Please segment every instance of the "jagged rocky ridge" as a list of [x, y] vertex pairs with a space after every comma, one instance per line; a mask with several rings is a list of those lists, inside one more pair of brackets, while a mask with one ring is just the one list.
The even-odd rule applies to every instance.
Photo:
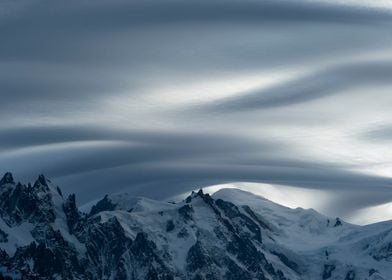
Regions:
[[311, 210], [286, 208], [259, 197], [237, 190], [222, 190], [211, 196], [200, 191], [192, 194], [183, 201], [175, 204], [134, 197], [125, 194], [106, 196], [85, 213], [77, 208], [75, 194], [64, 198], [60, 189], [55, 186], [42, 174], [34, 184], [23, 185], [14, 181], [12, 174], [6, 173], [0, 182], [0, 278], [25, 279], [281, 279], [374, 279], [392, 279], [392, 223], [388, 222], [362, 227], [351, 225], [339, 219], [331, 219]]

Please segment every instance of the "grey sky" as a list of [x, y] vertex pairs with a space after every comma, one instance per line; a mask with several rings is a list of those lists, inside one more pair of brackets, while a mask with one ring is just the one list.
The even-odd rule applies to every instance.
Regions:
[[[0, 172], [12, 171], [21, 181], [28, 181], [43, 172], [63, 188], [65, 193], [76, 192], [81, 204], [107, 193], [126, 191], [133, 194], [163, 199], [179, 195], [199, 187], [232, 182], [254, 182], [293, 187], [304, 192], [315, 190], [330, 194], [334, 198], [327, 201], [315, 195], [316, 208], [330, 215], [337, 215], [361, 222], [355, 216], [367, 210], [392, 201], [392, 153], [390, 148], [392, 120], [392, 5], [385, 1], [267, 1], [259, 0], [233, 1], [88, 1], [3, 1], [0, 6]], [[392, 219], [392, 206], [391, 211], [380, 214], [382, 219]]]

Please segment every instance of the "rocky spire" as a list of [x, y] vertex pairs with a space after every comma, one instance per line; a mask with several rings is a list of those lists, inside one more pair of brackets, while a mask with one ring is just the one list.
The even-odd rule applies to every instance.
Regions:
[[36, 179], [35, 185], [38, 184], [45, 185], [43, 186], [48, 186], [47, 183], [46, 177], [42, 174], [40, 175], [39, 176], [37, 180]]
[[9, 184], [14, 184], [14, 181], [13, 176], [11, 172], [6, 172], [0, 181], [0, 185]]
[[42, 173], [35, 182], [33, 186], [33, 188], [37, 190], [38, 191], [48, 192], [49, 190], [48, 182], [50, 182]]
[[64, 201], [63, 208], [65, 215], [66, 213], [67, 223], [68, 227], [71, 234], [72, 234], [80, 218], [80, 214], [77, 208], [76, 203], [76, 199], [75, 194], [70, 194], [65, 202]]

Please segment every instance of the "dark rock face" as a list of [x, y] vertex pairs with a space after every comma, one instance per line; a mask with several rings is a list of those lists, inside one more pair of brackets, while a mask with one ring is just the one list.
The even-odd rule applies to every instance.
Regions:
[[[176, 209], [176, 215], [172, 214], [162, 228], [161, 237], [170, 234], [181, 240], [197, 239], [187, 252], [184, 270], [179, 270], [173, 266], [172, 256], [165, 249], [169, 244], [159, 245], [141, 227], [135, 235], [129, 233], [114, 212], [115, 206], [106, 195], [93, 207], [88, 215], [79, 212], [74, 194], [69, 195], [64, 201], [60, 188], [51, 187], [51, 182], [42, 175], [32, 185], [15, 184], [12, 174], [8, 173], [1, 179], [0, 202], [0, 215], [9, 228], [28, 223], [34, 226], [29, 232], [34, 241], [23, 246], [18, 247], [14, 253], [9, 254], [1, 249], [0, 254], [0, 271], [9, 272], [20, 276], [24, 279], [117, 279], [160, 279], [164, 280], [183, 279], [268, 279], [286, 279], [281, 271], [274, 268], [261, 251], [261, 222], [256, 219], [256, 215], [249, 209], [242, 210], [233, 204], [222, 200], [216, 201], [201, 191], [192, 194], [185, 204], [180, 204]], [[195, 212], [193, 202], [201, 204], [211, 213], [210, 219], [215, 220], [215, 229], [210, 233], [203, 231], [194, 219]], [[9, 237], [5, 230], [0, 229], [0, 242], [8, 242]], [[158, 211], [159, 219], [163, 219], [168, 214], [164, 211]], [[223, 246], [211, 246], [211, 238]]]
[[168, 232], [172, 232], [170, 231], [174, 230], [175, 226], [174, 222], [172, 220], [168, 220], [170, 221], [167, 221], [166, 226], [166, 231]]
[[[273, 265], [266, 259], [265, 255], [261, 252], [260, 247], [262, 245], [261, 230], [258, 224], [248, 216], [242, 212], [237, 206], [229, 202], [219, 199], [215, 201], [209, 195], [199, 191], [197, 195], [211, 210], [215, 215], [220, 227], [216, 227], [214, 231], [215, 236], [225, 243], [225, 253], [220, 252], [219, 248], [214, 248], [203, 246], [202, 241], [198, 240], [191, 248], [188, 253], [187, 260], [189, 271], [195, 272], [194, 279], [222, 279], [222, 275], [215, 275], [219, 268], [226, 268], [223, 279], [237, 279], [240, 274], [242, 279], [287, 279], [281, 271], [275, 269]], [[229, 256], [235, 257], [236, 261], [235, 263]], [[199, 271], [202, 270], [204, 274]], [[238, 262], [241, 266], [237, 265]]]
[[8, 234], [4, 232], [4, 231], [0, 229], [0, 243], [3, 243], [8, 242]]
[[341, 220], [338, 218], [336, 218], [334, 226], [335, 227], [341, 226], [342, 224]]
[[323, 275], [322, 273], [322, 278], [323, 280], [328, 279], [332, 276], [332, 272], [336, 269], [335, 265], [325, 264], [324, 266]]
[[367, 275], [371, 276], [379, 271], [375, 270], [377, 269], [372, 268], [369, 270], [369, 274]]
[[114, 210], [116, 205], [111, 202], [107, 195], [95, 205], [92, 208], [89, 215], [91, 216], [103, 211], [110, 211]]
[[349, 271], [348, 271], [345, 277], [345, 280], [354, 280], [356, 275], [355, 272], [356, 271], [351, 270]]
[[4, 276], [1, 272], [0, 275], [0, 280], [12, 280], [12, 277], [10, 276], [6, 276], [8, 275]]
[[298, 272], [299, 267], [298, 264], [293, 261], [290, 260], [287, 256], [280, 252], [272, 251], [271, 253], [277, 256], [285, 265], [289, 267], [293, 270]]
[[117, 219], [113, 218], [102, 224], [99, 219], [93, 219], [88, 222], [83, 233], [85, 237], [84, 241], [87, 251], [87, 257], [90, 264], [93, 269], [90, 268], [90, 273], [94, 275], [94, 278], [103, 279], [111, 277], [115, 277], [117, 279], [124, 279], [124, 262], [123, 255], [131, 246], [131, 241], [126, 237], [123, 229]]
[[[221, 199], [216, 200], [201, 190], [193, 193], [183, 202], [162, 207], [162, 203], [154, 205], [147, 210], [137, 208], [133, 211], [117, 210], [115, 204], [106, 196], [95, 205], [88, 214], [78, 211], [74, 193], [64, 199], [61, 190], [41, 174], [33, 185], [23, 185], [14, 181], [12, 174], [8, 173], [0, 180], [0, 280], [9, 277], [20, 279], [104, 279], [133, 280], [216, 279], [243, 280], [264, 279], [274, 280], [305, 279], [302, 274], [306, 269], [298, 256], [288, 249], [279, 245], [272, 236], [276, 237], [275, 225], [267, 221], [263, 215], [255, 213], [249, 206], [239, 206]], [[335, 275], [341, 268], [332, 257], [333, 251], [329, 254], [325, 250], [321, 252], [325, 265], [316, 269], [317, 279], [341, 279], [350, 280], [359, 279], [361, 274], [356, 267], [345, 267], [343, 275]], [[376, 254], [371, 255], [375, 260], [386, 261], [392, 254], [392, 244], [383, 242]], [[27, 241], [11, 250], [9, 245], [16, 240], [13, 231], [22, 227]], [[365, 272], [370, 276], [379, 272], [370, 267]], [[150, 202], [143, 201], [144, 205], [148, 206]], [[382, 237], [388, 236], [388, 230]]]
[[189, 236], [189, 234], [186, 228], [183, 227], [178, 233], [177, 236], [179, 238], [184, 238]]
[[[135, 259], [135, 267], [142, 271], [147, 271], [147, 274], [145, 275], [145, 279], [161, 279], [170, 280], [174, 279], [174, 272], [169, 269], [166, 265], [164, 261], [157, 252], [157, 246], [153, 241], [149, 240], [147, 234], [142, 232], [138, 233], [131, 247], [131, 251]], [[141, 274], [141, 272], [136, 274]]]
[[7, 182], [0, 190], [0, 215], [5, 222], [10, 226], [18, 225], [26, 220], [32, 223], [50, 223], [54, 222], [55, 216], [52, 203], [52, 195], [46, 183], [46, 179], [41, 175], [34, 185], [33, 187], [20, 184], [20, 183], [15, 184], [11, 175], [5, 174], [1, 182]]
[[134, 240], [126, 236], [125, 232], [119, 222], [116, 218], [112, 218], [102, 224], [97, 218], [88, 222], [86, 234], [88, 236], [85, 241], [87, 252], [88, 275], [95, 279], [163, 279], [172, 279], [173, 272], [166, 267], [165, 263], [156, 252], [157, 250], [155, 243], [148, 239], [148, 235], [142, 232], [138, 233]]
[[[10, 260], [12, 264], [12, 269], [17, 270], [23, 275], [24, 279], [34, 279], [38, 276], [44, 279], [50, 279], [53, 277], [61, 277], [61, 279], [73, 279], [78, 275], [85, 275], [84, 270], [78, 259], [76, 252], [73, 252], [67, 245], [63, 246], [59, 244], [59, 246], [48, 247], [46, 244], [33, 242], [29, 246], [23, 247], [18, 249], [15, 254]], [[32, 262], [32, 267], [28, 264]]]
[[263, 228], [269, 230], [271, 230], [270, 226], [265, 222], [255, 213], [252, 210], [249, 206], [246, 205], [242, 206], [242, 207], [247, 214]]
[[241, 212], [237, 206], [229, 202], [224, 201], [220, 199], [218, 199], [215, 203], [223, 212], [225, 216], [229, 218], [233, 223], [233, 227], [234, 225], [238, 231], [241, 227], [243, 230], [244, 226], [248, 231], [245, 235], [249, 235], [261, 243], [262, 241], [261, 235], [261, 231], [259, 226], [256, 222], [246, 215]]
[[187, 204], [183, 206], [178, 209], [179, 214], [183, 217], [185, 221], [191, 220], [192, 218], [193, 209], [192, 208], [190, 205]]
[[376, 252], [372, 253], [373, 258], [378, 261], [387, 260], [392, 260], [392, 242], [389, 242], [385, 244]]
[[7, 173], [6, 172], [0, 181], [0, 186], [7, 184], [15, 184], [14, 181], [12, 173], [8, 172]]
[[63, 205], [63, 209], [66, 216], [68, 228], [70, 233], [72, 234], [76, 229], [81, 219], [81, 216], [77, 208], [75, 194], [71, 194], [67, 199]]
[[214, 259], [207, 251], [202, 245], [200, 241], [197, 241], [189, 250], [186, 258], [187, 264], [187, 269], [190, 275], [194, 275], [193, 278], [200, 279], [219, 279], [219, 275], [215, 272], [219, 266], [219, 265]]

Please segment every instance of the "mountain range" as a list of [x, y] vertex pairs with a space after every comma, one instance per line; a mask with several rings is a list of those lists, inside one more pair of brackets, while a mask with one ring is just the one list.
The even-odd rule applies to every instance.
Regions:
[[190, 279], [194, 280], [209, 279], [247, 279], [300, 280], [335, 279], [352, 280], [357, 279], [392, 280], [392, 221], [363, 226], [350, 224], [339, 218], [330, 218], [310, 209], [284, 207], [259, 196], [236, 189], [222, 189], [212, 195], [199, 191], [193, 192], [181, 202], [164, 202], [123, 194], [113, 194], [107, 195], [89, 207], [78, 208], [74, 194], [65, 197], [60, 189], [42, 174], [33, 184], [23, 184], [15, 181], [11, 173], [6, 173], [0, 181], [0, 279], [150, 279]]

